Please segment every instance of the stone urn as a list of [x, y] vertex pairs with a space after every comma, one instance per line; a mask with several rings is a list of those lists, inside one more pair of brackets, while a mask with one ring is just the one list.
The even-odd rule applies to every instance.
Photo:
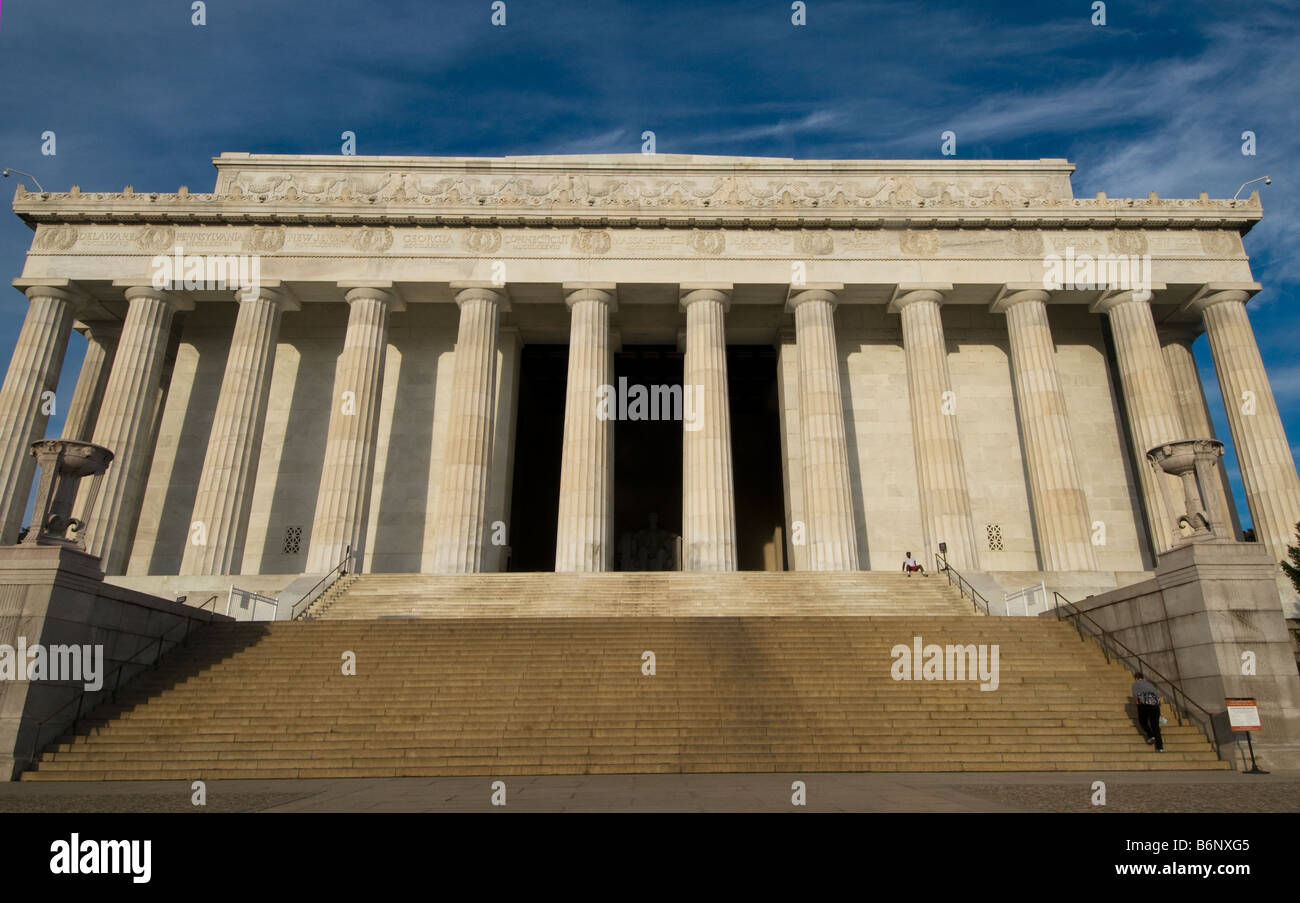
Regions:
[[1179, 478], [1183, 491], [1182, 501], [1174, 498], [1166, 485], [1166, 501], [1171, 512], [1184, 511], [1176, 515], [1172, 543], [1175, 547], [1192, 542], [1233, 542], [1225, 512], [1215, 510], [1217, 497], [1209, 488], [1216, 477], [1215, 468], [1223, 454], [1223, 443], [1212, 439], [1185, 439], [1162, 444], [1148, 451], [1146, 457], [1157, 474], [1166, 473]]
[[[39, 476], [32, 523], [23, 544], [44, 545], [58, 545], [84, 550], [82, 531], [94, 508], [103, 476], [115, 455], [109, 449], [91, 443], [64, 439], [48, 439], [32, 443], [31, 454], [38, 460]], [[72, 512], [82, 480], [87, 477], [93, 478], [85, 499], [81, 518], [74, 517]], [[78, 535], [69, 538], [69, 530]]]

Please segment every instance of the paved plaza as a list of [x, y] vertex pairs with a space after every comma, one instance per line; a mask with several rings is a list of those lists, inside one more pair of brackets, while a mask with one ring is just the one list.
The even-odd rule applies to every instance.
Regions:
[[[275, 812], [351, 813], [356, 812], [799, 812], [1131, 812], [1192, 813], [1300, 812], [1300, 772], [1247, 775], [1233, 772], [1177, 773], [1100, 772], [1096, 773], [760, 774], [562, 776], [506, 778], [506, 806], [492, 806], [493, 777], [306, 780], [237, 780], [208, 782], [206, 807], [193, 806], [190, 783], [174, 781], [78, 783], [12, 783], [0, 785], [0, 812], [44, 813]], [[794, 781], [805, 783], [807, 806], [792, 805]], [[1094, 781], [1106, 783], [1106, 805], [1093, 806]]]

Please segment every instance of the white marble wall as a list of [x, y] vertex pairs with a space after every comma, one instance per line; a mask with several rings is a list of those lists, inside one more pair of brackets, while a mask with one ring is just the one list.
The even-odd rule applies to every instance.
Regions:
[[[452, 304], [414, 304], [393, 316], [389, 336], [365, 559], [373, 572], [428, 572], [432, 566], [432, 511], [436, 509], [448, 399], [438, 388], [451, 386], [457, 319]], [[906, 370], [900, 322], [880, 305], [841, 305], [836, 318], [858, 542], [863, 568], [894, 571], [907, 550], [931, 563], [933, 551], [922, 547]], [[347, 324], [347, 305], [307, 304], [302, 312], [285, 313], [276, 359], [242, 572], [285, 575], [305, 568], [328, 425], [332, 372]], [[942, 312], [977, 545], [988, 571], [1034, 572], [1039, 569], [1013, 395], [1005, 320], [980, 306], [946, 305]], [[168, 395], [128, 575], [177, 573], [235, 315], [233, 304], [200, 305], [187, 319]], [[1079, 454], [1091, 520], [1105, 522], [1106, 542], [1097, 548], [1100, 571], [1143, 571], [1150, 566], [1111, 377], [1106, 363], [1101, 319], [1081, 309], [1054, 309], [1050, 312], [1061, 378], [1075, 434], [1089, 443]], [[799, 473], [799, 409], [794, 346], [778, 362], [788, 523], [802, 519]], [[503, 453], [504, 432], [496, 444], [488, 521], [508, 520], [513, 458]], [[507, 357], [516, 353], [506, 341], [499, 352], [498, 418], [512, 433], [518, 372]], [[290, 525], [304, 528], [299, 554], [283, 553], [285, 532]], [[1002, 551], [988, 550], [987, 524], [1001, 526]], [[802, 548], [791, 546], [791, 567], [806, 567]], [[489, 570], [505, 566], [495, 547], [486, 559]]]

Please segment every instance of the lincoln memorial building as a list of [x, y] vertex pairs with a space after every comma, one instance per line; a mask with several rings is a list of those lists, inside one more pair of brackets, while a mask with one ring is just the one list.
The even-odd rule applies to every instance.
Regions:
[[[55, 411], [64, 415], [63, 438], [94, 442], [115, 453], [80, 533], [112, 582], [161, 594], [234, 583], [272, 594], [349, 556], [359, 574], [642, 571], [897, 571], [908, 552], [933, 572], [941, 544], [948, 564], [991, 594], [1041, 582], [1073, 599], [1150, 579], [1161, 555], [1199, 531], [1240, 540], [1241, 522], [1219, 457], [1190, 483], [1147, 456], [1173, 441], [1215, 438], [1192, 346], [1206, 335], [1257, 542], [1280, 561], [1300, 519], [1300, 482], [1247, 312], [1257, 284], [1241, 239], [1262, 216], [1259, 199], [1075, 197], [1067, 161], [836, 161], [636, 154], [483, 158], [223, 155], [214, 191], [29, 192], [19, 185], [13, 209], [35, 231], [22, 273], [12, 283], [30, 303], [0, 394], [0, 544], [13, 544], [24, 527], [36, 469], [31, 449]], [[73, 396], [54, 397], [70, 341], [87, 347]], [[1295, 617], [1295, 595], [1279, 575], [1281, 607]]]

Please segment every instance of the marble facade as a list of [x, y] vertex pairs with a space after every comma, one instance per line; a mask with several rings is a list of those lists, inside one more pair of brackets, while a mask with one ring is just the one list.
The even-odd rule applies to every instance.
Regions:
[[[1262, 216], [1258, 199], [1074, 198], [1067, 161], [833, 161], [646, 155], [475, 158], [224, 155], [216, 158], [216, 191], [29, 193], [19, 186], [13, 208], [35, 231], [18, 287], [30, 309], [0, 394], [0, 542], [14, 542], [32, 484], [29, 444], [45, 434], [41, 395], [54, 389], [73, 328], [90, 342], [64, 433], [111, 448], [118, 456], [88, 530], [91, 549], [115, 575], [303, 574], [326, 571], [349, 546], [363, 571], [447, 573], [505, 570], [515, 463], [530, 450], [515, 441], [521, 349], [530, 344], [569, 345], [555, 569], [580, 572], [616, 568], [612, 425], [594, 417], [596, 388], [611, 383], [618, 348], [679, 342], [688, 384], [705, 387], [704, 428], [683, 435], [680, 566], [698, 571], [736, 569], [735, 441], [780, 443], [786, 567], [798, 570], [896, 570], [906, 550], [930, 560], [939, 542], [962, 572], [1143, 575], [1169, 547], [1171, 513], [1144, 451], [1165, 441], [1212, 437], [1189, 343], [1206, 331], [1217, 375], [1227, 406], [1252, 522], [1274, 561], [1282, 558], [1300, 514], [1300, 484], [1246, 311], [1255, 283], [1240, 237]], [[727, 417], [727, 346], [774, 347], [781, 426], [771, 437], [735, 436]], [[1055, 254], [1149, 260], [1150, 291], [1045, 285], [1046, 261]], [[210, 283], [155, 287], [156, 257], [183, 253], [211, 259], [256, 255], [260, 282], [248, 292]]]

